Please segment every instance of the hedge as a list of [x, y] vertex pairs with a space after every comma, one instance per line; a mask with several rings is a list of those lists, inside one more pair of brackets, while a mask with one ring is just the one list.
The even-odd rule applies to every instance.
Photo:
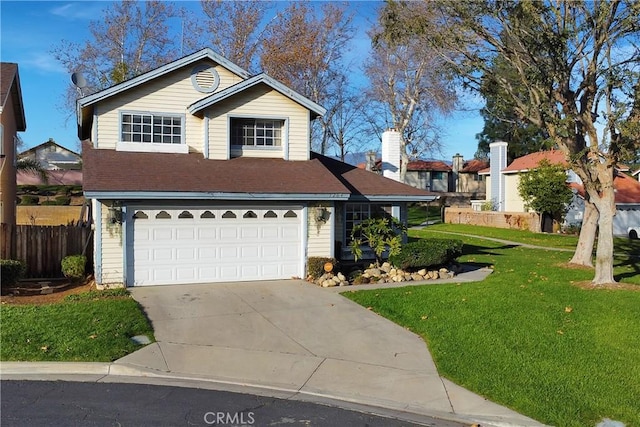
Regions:
[[24, 195], [20, 197], [20, 205], [38, 205], [39, 201], [39, 197], [38, 196], [28, 195]]
[[19, 280], [23, 278], [26, 271], [26, 265], [24, 262], [17, 260], [10, 260], [0, 259], [0, 282], [2, 287], [15, 285]]
[[458, 258], [462, 253], [463, 244], [461, 240], [453, 239], [444, 239], [430, 238], [404, 244], [399, 253], [389, 257], [389, 262], [396, 267], [403, 269], [420, 269], [443, 265], [451, 262]]

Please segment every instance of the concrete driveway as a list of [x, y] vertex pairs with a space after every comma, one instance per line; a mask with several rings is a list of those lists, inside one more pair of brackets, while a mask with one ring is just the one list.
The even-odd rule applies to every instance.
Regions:
[[133, 296], [144, 308], [153, 325], [157, 342], [119, 360], [115, 364], [146, 370], [150, 374], [161, 374], [179, 378], [214, 381], [223, 384], [259, 387], [264, 389], [332, 399], [411, 413], [461, 420], [513, 422], [517, 425], [540, 425], [533, 421], [471, 393], [440, 377], [424, 342], [420, 337], [333, 292], [302, 281], [282, 281], [227, 283], [199, 285], [158, 286], [132, 289]]

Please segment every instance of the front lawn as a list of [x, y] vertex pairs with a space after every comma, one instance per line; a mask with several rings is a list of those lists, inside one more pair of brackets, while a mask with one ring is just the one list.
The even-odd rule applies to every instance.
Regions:
[[2, 326], [0, 332], [0, 361], [113, 361], [142, 347], [129, 340], [132, 336], [146, 335], [153, 341], [153, 331], [137, 302], [133, 300], [125, 289], [113, 291], [92, 291], [87, 293], [67, 296], [64, 301], [45, 305], [15, 305], [3, 304], [0, 308], [0, 313]]
[[[564, 267], [573, 253], [515, 247], [479, 238], [458, 237], [466, 244], [461, 262], [493, 266], [494, 272], [482, 282], [463, 284], [446, 284], [348, 292], [343, 295], [413, 331], [425, 339], [441, 374], [459, 384], [494, 401], [545, 423], [558, 426], [593, 426], [605, 417], [625, 422], [629, 426], [640, 425], [640, 290], [597, 290], [581, 288], [578, 284], [590, 282], [593, 270]], [[640, 285], [639, 259], [626, 258], [625, 264], [616, 266], [616, 273], [626, 282]], [[413, 237], [444, 237], [441, 233], [430, 232], [430, 228], [411, 232]]]

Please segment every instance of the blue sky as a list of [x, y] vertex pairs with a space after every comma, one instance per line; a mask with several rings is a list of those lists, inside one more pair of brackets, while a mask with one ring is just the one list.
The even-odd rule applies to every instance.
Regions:
[[[75, 120], [68, 111], [63, 108], [63, 97], [70, 78], [66, 71], [53, 57], [50, 52], [62, 40], [81, 42], [89, 38], [89, 21], [100, 18], [102, 10], [110, 3], [102, 1], [10, 1], [0, 0], [0, 61], [18, 63], [27, 123], [27, 131], [20, 134], [25, 144], [23, 149], [27, 149], [53, 138], [58, 143], [74, 151], [79, 150]], [[449, 161], [454, 154], [459, 153], [466, 159], [472, 158], [478, 145], [474, 135], [481, 131], [483, 123], [477, 111], [477, 103], [469, 102], [474, 108], [458, 112], [441, 120], [439, 124], [443, 130], [443, 146], [441, 155], [433, 156]], [[364, 1], [349, 3], [355, 14], [355, 22], [359, 30], [351, 53], [357, 63], [364, 60], [368, 46], [365, 27], [372, 21], [377, 3]], [[199, 8], [199, 1], [180, 1], [180, 5], [195, 9]]]

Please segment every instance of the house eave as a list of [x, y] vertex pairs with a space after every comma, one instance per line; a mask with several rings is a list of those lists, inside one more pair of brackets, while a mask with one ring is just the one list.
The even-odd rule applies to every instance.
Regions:
[[209, 59], [228, 69], [246, 80], [251, 75], [245, 70], [217, 54], [209, 48], [205, 48], [182, 58], [121, 83], [91, 95], [81, 98], [77, 101], [80, 108], [83, 108], [139, 85], [145, 83], [170, 72], [199, 60], [205, 59]]
[[429, 195], [422, 196], [414, 195], [353, 195], [349, 197], [349, 201], [356, 202], [362, 201], [379, 202], [431, 202], [439, 199], [441, 196]]
[[217, 200], [248, 201], [272, 201], [276, 200], [287, 201], [330, 200], [345, 201], [349, 198], [349, 194], [333, 193], [288, 194], [280, 193], [242, 193], [220, 192], [135, 192], [109, 191], [85, 191], [84, 196], [89, 199], [108, 200]]

